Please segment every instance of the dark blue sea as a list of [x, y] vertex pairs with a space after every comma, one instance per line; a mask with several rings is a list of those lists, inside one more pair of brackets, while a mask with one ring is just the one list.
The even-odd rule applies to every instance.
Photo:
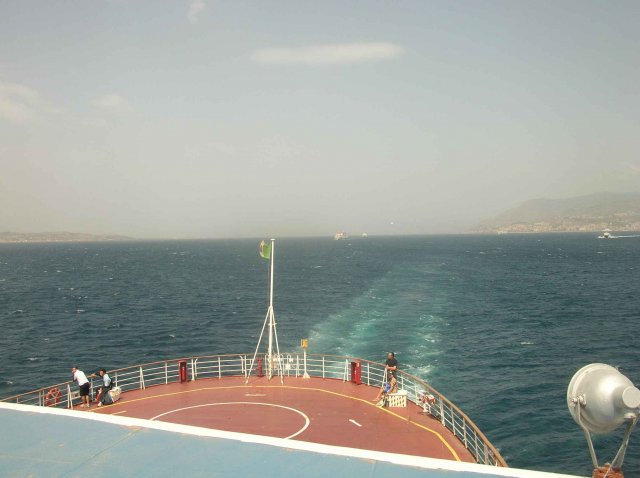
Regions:
[[[594, 234], [563, 235], [444, 236], [360, 238], [338, 241], [330, 239], [281, 239], [276, 242], [276, 312], [281, 350], [296, 350], [301, 337], [310, 337], [310, 352], [349, 355], [383, 362], [386, 351], [394, 350], [402, 368], [425, 379], [465, 411], [499, 449], [511, 466], [586, 475], [592, 470], [585, 440], [566, 408], [566, 388], [573, 374], [586, 363], [601, 362], [617, 366], [636, 384], [640, 383], [640, 349], [636, 335], [640, 318], [640, 238], [598, 240]], [[108, 243], [0, 244], [0, 396], [4, 397], [68, 379], [72, 364], [88, 370], [99, 367], [114, 368], [161, 359], [204, 354], [252, 352], [268, 307], [267, 263], [257, 255], [258, 240], [211, 240]], [[624, 468], [628, 477], [640, 476], [640, 430], [632, 437]], [[621, 434], [597, 438], [595, 443], [601, 463], [612, 460], [620, 440]]]

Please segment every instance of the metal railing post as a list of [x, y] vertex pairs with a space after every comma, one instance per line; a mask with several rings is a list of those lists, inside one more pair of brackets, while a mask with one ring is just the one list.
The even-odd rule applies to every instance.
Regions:
[[164, 366], [165, 372], [165, 384], [168, 384], [168, 364], [165, 360]]
[[326, 357], [322, 356], [322, 377], [324, 380], [325, 376], [325, 358]]
[[144, 380], [144, 376], [142, 366], [140, 366], [139, 369], [139, 375], [140, 385], [140, 389], [144, 389], [145, 387]]
[[221, 359], [219, 355], [218, 358], [218, 378], [221, 379], [222, 377], [221, 363]]

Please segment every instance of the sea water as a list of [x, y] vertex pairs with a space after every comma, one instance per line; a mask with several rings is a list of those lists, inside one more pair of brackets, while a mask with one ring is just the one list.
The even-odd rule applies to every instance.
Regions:
[[[370, 237], [335, 241], [331, 239], [281, 239], [276, 242], [275, 308], [281, 350], [296, 350], [300, 339], [309, 337], [309, 352], [353, 356], [383, 362], [388, 351], [395, 351], [401, 368], [424, 379], [459, 406], [498, 448], [511, 466], [586, 475], [591, 469], [585, 438], [566, 410], [566, 388], [573, 374], [586, 363], [601, 362], [619, 367], [635, 384], [640, 383], [640, 353], [635, 336], [640, 317], [640, 238], [598, 240], [594, 234], [548, 235]], [[111, 369], [145, 362], [196, 355], [251, 352], [255, 347], [267, 308], [268, 264], [257, 255], [258, 240], [214, 240], [100, 243], [0, 244], [0, 398], [69, 379], [71, 365], [90, 370], [100, 367]], [[622, 437], [620, 433], [594, 439], [600, 462], [611, 461]], [[633, 436], [624, 466], [627, 476], [640, 476], [640, 437]]]

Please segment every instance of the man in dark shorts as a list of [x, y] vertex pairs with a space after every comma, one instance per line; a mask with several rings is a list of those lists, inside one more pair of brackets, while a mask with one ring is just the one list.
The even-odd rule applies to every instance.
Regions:
[[89, 382], [84, 372], [75, 367], [72, 368], [73, 377], [73, 381], [77, 381], [79, 387], [80, 395], [82, 402], [81, 407], [90, 408], [90, 400], [89, 396], [90, 386]]
[[393, 352], [389, 352], [388, 357], [385, 363], [385, 368], [388, 374], [390, 373], [396, 380], [397, 378], [397, 371], [398, 363]]

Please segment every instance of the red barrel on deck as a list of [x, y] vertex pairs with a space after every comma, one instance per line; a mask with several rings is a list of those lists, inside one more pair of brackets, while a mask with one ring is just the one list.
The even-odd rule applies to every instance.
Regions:
[[258, 377], [264, 377], [263, 367], [262, 358], [258, 358], [257, 363], [257, 373]]
[[186, 360], [183, 360], [179, 361], [179, 373], [180, 383], [183, 383], [188, 381], [187, 361]]
[[352, 362], [351, 363], [351, 382], [355, 384], [359, 385], [362, 383], [361, 378], [361, 365], [360, 361], [354, 361]]

